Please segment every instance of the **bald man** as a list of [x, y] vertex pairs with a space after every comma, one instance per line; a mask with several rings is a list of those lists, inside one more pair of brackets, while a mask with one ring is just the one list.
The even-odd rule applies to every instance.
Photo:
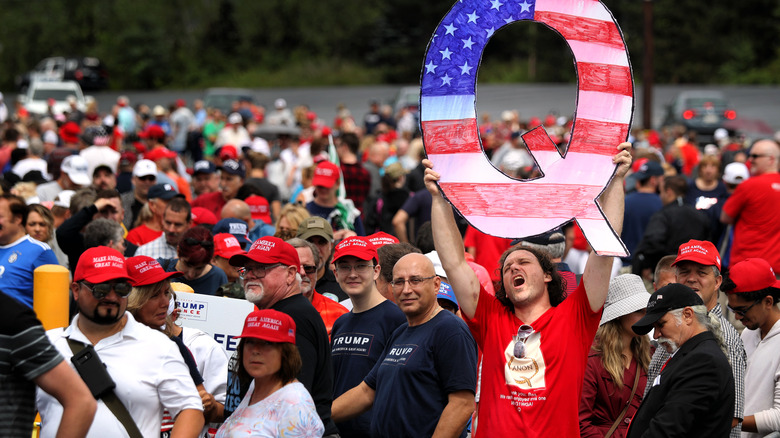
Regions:
[[332, 407], [333, 418], [337, 423], [355, 417], [372, 407], [371, 437], [421, 436], [466, 437], [465, 426], [473, 411], [476, 381], [476, 343], [463, 322], [453, 314], [442, 310], [437, 301], [440, 279], [436, 276], [432, 262], [425, 255], [412, 253], [400, 258], [393, 270], [392, 290], [396, 301], [406, 317], [407, 323], [400, 326], [389, 340], [386, 349], [368, 376], [357, 386], [335, 400]]
[[751, 177], [739, 185], [724, 205], [721, 215], [721, 222], [734, 225], [734, 235], [729, 264], [733, 265], [747, 258], [762, 258], [768, 261], [775, 272], [780, 272], [780, 251], [775, 250], [780, 246], [780, 175], [777, 170], [780, 160], [780, 146], [774, 140], [760, 140], [750, 148], [749, 158]]
[[244, 201], [239, 199], [231, 199], [223, 206], [221, 213], [221, 219], [232, 218], [238, 219], [247, 223], [247, 228], [249, 231], [247, 237], [252, 242], [262, 237], [274, 235], [275, 229], [272, 225], [266, 223], [261, 220], [256, 220], [253, 218], [250, 206]]

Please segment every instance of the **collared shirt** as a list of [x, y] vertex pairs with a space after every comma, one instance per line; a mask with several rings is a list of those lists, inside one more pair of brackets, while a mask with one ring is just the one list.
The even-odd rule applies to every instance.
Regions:
[[[184, 409], [202, 410], [202, 401], [176, 344], [163, 334], [136, 321], [131, 314], [126, 312], [126, 325], [121, 331], [99, 341], [93, 346], [116, 384], [114, 391], [130, 413], [144, 437], [159, 436], [164, 408], [168, 409], [174, 418]], [[64, 409], [55, 398], [38, 389], [37, 394], [37, 403], [42, 419], [41, 438], [55, 437]], [[87, 436], [92, 438], [105, 437], [128, 437], [125, 428], [100, 399], [96, 414]], [[78, 327], [80, 315], [76, 315], [68, 328], [53, 329], [47, 332], [50, 340], [66, 360], [74, 356], [67, 342], [68, 337], [86, 344], [91, 344]]]
[[138, 247], [135, 253], [136, 256], [148, 256], [156, 259], [160, 258], [169, 259], [177, 258], [177, 251], [176, 247], [169, 245], [166, 239], [165, 233], [162, 233], [159, 237], [145, 244]]
[[[743, 344], [739, 334], [728, 320], [724, 316], [720, 304], [717, 304], [710, 312], [718, 316], [721, 324], [721, 331], [724, 342], [727, 347], [729, 362], [733, 371], [735, 388], [735, 397], [734, 418], [738, 418], [743, 419], [745, 392], [744, 387], [747, 358]], [[660, 346], [656, 350], [651, 360], [648, 370], [648, 382], [653, 382], [659, 374], [661, 369], [670, 356], [666, 349]], [[741, 424], [736, 427], [731, 429], [730, 438], [740, 438], [741, 434]], [[648, 384], [644, 391], [646, 396], [653, 384]]]

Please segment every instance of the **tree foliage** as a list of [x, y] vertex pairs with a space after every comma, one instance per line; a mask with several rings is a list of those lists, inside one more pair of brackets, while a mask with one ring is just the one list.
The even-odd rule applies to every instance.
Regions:
[[[433, 30], [452, 5], [453, 0], [390, 0], [342, 0], [334, 3], [317, 0], [168, 0], [163, 2], [147, 0], [42, 0], [36, 1], [0, 0], [4, 25], [0, 26], [0, 88], [12, 88], [14, 76], [30, 69], [44, 57], [59, 55], [98, 56], [109, 69], [112, 87], [136, 89], [200, 86], [216, 79], [225, 82], [253, 70], [266, 72], [315, 70], [344, 65], [343, 84], [373, 75], [349, 74], [349, 69], [367, 69], [380, 72], [379, 80], [388, 83], [412, 83], [418, 81], [423, 57]], [[758, 83], [777, 84], [780, 80], [780, 4], [775, 0], [748, 0], [741, 2], [703, 2], [696, 0], [653, 0], [655, 55], [653, 69], [656, 83]], [[560, 35], [537, 23], [515, 23], [498, 31], [485, 50], [479, 81], [540, 82], [574, 81], [575, 75], [571, 55]], [[643, 0], [604, 0], [620, 25], [628, 45], [635, 76], [641, 82], [644, 41]], [[290, 86], [301, 81], [290, 74]]]

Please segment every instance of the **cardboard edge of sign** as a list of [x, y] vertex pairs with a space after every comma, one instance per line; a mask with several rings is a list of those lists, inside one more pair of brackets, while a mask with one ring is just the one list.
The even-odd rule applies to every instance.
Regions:
[[[628, 250], [604, 212], [598, 200], [612, 183], [617, 172], [617, 165], [615, 165], [606, 185], [600, 191], [593, 201], [601, 216], [602, 220], [582, 220], [575, 217], [563, 222], [558, 228], [562, 228], [572, 221], [575, 221], [582, 231], [590, 247], [600, 256], [624, 257], [630, 255]], [[534, 20], [516, 20], [506, 24], [497, 30], [519, 21], [531, 21], [541, 24], [561, 36], [565, 41], [574, 61], [578, 87], [575, 99], [575, 110], [572, 116], [572, 121], [576, 122], [577, 116], [577, 110], [580, 92], [579, 85], [580, 78], [573, 52], [568, 41], [559, 31], [545, 23]], [[599, 0], [599, 2], [609, 14], [619, 34], [625, 48], [629, 71], [632, 71], [630, 56], [626, 47], [624, 34], [611, 11]], [[435, 37], [435, 32], [427, 44], [420, 76], [421, 91], [418, 106], [422, 113], [422, 84], [425, 71], [425, 62]], [[468, 224], [481, 232], [499, 237], [513, 239], [534, 237], [545, 233], [539, 233], [534, 235], [506, 236], [493, 234], [474, 225], [466, 215], [460, 215], [466, 220]], [[628, 124], [630, 128], [634, 118], [636, 104], [633, 92], [630, 97], [632, 101]], [[474, 103], [476, 115], [477, 87], [477, 78], [482, 59], [480, 55], [480, 61], [476, 68], [474, 79], [475, 98]], [[442, 189], [441, 185], [437, 182], [441, 194], [460, 214], [460, 211]], [[455, 3], [448, 11], [436, 27], [437, 29], [459, 4]], [[484, 148], [478, 135], [477, 137], [480, 147], [486, 160], [495, 168], [484, 153]], [[572, 139], [561, 154], [564, 159], [568, 151]], [[599, 240], [593, 239], [594, 231], [599, 228]], [[463, 0], [459, 3], [474, 4], [473, 0]], [[534, 161], [538, 166], [538, 161], [529, 149], [529, 153]], [[610, 242], [604, 240], [605, 234], [611, 236]], [[517, 181], [531, 181], [517, 178], [506, 176]], [[628, 133], [626, 138], [621, 139], [616, 145], [628, 140]], [[633, 75], [631, 75], [631, 85], [633, 90], [634, 84]], [[576, 129], [576, 123], [573, 124], [573, 129]], [[490, 40], [491, 36], [486, 40], [486, 44]], [[585, 229], [592, 230], [589, 234]]]

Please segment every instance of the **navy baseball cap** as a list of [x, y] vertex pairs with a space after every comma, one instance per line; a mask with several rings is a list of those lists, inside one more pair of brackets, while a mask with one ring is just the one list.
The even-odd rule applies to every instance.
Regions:
[[251, 242], [248, 238], [248, 228], [247, 223], [239, 219], [233, 218], [220, 219], [213, 227], [211, 232], [215, 235], [221, 233], [229, 233], [236, 237], [237, 239], [242, 245], [251, 244]]
[[201, 160], [194, 163], [193, 168], [193, 174], [200, 174], [198, 173], [207, 174], [211, 174], [215, 173], [217, 169], [215, 164], [213, 162], [206, 160]]
[[241, 177], [241, 178], [245, 178], [246, 171], [244, 164], [240, 161], [230, 159], [224, 161], [221, 167], [221, 171], [232, 175], [237, 175]]
[[169, 200], [175, 197], [180, 197], [184, 198], [184, 195], [180, 194], [173, 185], [166, 183], [160, 183], [156, 184], [149, 188], [147, 196], [148, 199], [158, 199]]

